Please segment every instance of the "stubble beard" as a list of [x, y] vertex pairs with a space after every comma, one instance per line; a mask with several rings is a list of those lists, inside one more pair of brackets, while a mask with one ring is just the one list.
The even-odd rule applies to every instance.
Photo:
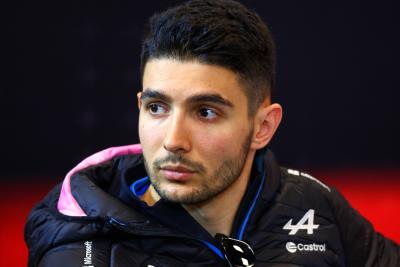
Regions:
[[[189, 160], [185, 158], [180, 154], [170, 154], [163, 159], [157, 160], [153, 163], [152, 168], [150, 168], [145, 158], [144, 160], [144, 164], [151, 181], [153, 187], [160, 197], [170, 202], [190, 205], [202, 203], [216, 196], [224, 191], [232, 185], [239, 177], [242, 174], [246, 159], [249, 153], [253, 132], [252, 128], [243, 143], [239, 154], [223, 161], [214, 173], [207, 177], [204, 177], [205, 173], [205, 168], [200, 164]], [[168, 163], [166, 162], [181, 163], [196, 170], [199, 174], [203, 174], [203, 180], [194, 188], [185, 194], [172, 194], [163, 188], [162, 182], [166, 179], [161, 176], [159, 167], [161, 163]]]

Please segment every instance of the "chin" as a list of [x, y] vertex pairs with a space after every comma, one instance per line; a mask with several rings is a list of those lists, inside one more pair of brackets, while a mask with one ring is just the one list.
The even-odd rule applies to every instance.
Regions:
[[159, 193], [159, 194], [162, 198], [171, 202], [184, 204], [186, 202], [191, 198], [192, 194], [190, 190], [180, 189], [174, 188], [174, 189], [167, 190], [169, 189], [163, 190], [162, 188], [160, 192]]
[[170, 188], [160, 188], [160, 191], [156, 188], [155, 188], [159, 195], [164, 199], [170, 202], [182, 204], [197, 204], [209, 199], [209, 196], [194, 188], [182, 188], [185, 186], [176, 186], [178, 187]]

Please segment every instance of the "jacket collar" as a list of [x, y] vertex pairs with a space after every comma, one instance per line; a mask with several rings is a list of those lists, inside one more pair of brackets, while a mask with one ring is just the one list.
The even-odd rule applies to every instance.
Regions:
[[280, 168], [276, 161], [272, 152], [265, 148], [257, 151], [253, 165], [250, 180], [247, 189], [236, 214], [233, 226], [232, 237], [242, 240], [246, 239], [246, 233], [247, 231], [256, 227], [256, 222], [265, 212], [280, 186]]

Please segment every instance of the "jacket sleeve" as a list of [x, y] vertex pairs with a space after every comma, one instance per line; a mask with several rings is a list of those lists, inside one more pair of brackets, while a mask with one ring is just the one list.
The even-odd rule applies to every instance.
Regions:
[[336, 222], [339, 227], [346, 256], [346, 265], [351, 267], [356, 266], [368, 267], [377, 266], [400, 266], [400, 247], [391, 240], [386, 238], [379, 233], [375, 231], [371, 223], [363, 217], [354, 209], [350, 205], [338, 191], [332, 189], [332, 203], [335, 216]]
[[51, 267], [56, 266], [60, 267], [83, 266], [110, 266], [110, 255], [111, 240], [105, 240], [97, 239], [93, 241], [91, 240], [70, 243], [59, 246], [47, 251], [40, 261], [37, 267]]

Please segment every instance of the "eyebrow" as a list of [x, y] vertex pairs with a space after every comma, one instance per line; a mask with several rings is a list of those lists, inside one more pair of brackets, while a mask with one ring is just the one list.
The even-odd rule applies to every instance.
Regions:
[[146, 99], [158, 99], [167, 102], [171, 102], [171, 98], [165, 94], [156, 90], [150, 89], [144, 89], [142, 93], [140, 98], [142, 101]]
[[[209, 94], [205, 93], [207, 94], [200, 94], [191, 96], [187, 101], [188, 102], [193, 103], [206, 102], [218, 104], [223, 105], [229, 107], [234, 107], [233, 103], [218, 94]], [[172, 101], [171, 97], [170, 97], [164, 93], [157, 90], [151, 89], [146, 89], [142, 91], [141, 99], [142, 101], [149, 98], [152, 99], [158, 99], [167, 102], [172, 102]]]
[[189, 98], [189, 102], [197, 103], [198, 102], [209, 102], [217, 104], [220, 104], [229, 107], [233, 107], [233, 104], [228, 100], [224, 98], [218, 94], [198, 94], [200, 95], [195, 95]]

